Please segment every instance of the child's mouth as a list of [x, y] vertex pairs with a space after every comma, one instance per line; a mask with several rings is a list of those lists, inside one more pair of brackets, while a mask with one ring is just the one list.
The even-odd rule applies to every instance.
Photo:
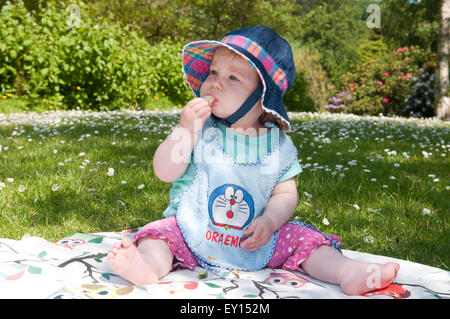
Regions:
[[215, 105], [217, 102], [218, 101], [214, 96], [210, 95], [206, 95], [202, 98], [204, 99], [208, 102], [211, 107]]

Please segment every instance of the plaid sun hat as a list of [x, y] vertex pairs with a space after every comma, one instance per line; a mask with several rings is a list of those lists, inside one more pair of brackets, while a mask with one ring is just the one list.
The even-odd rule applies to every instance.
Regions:
[[200, 87], [208, 75], [214, 54], [215, 49], [222, 46], [234, 51], [250, 63], [256, 70], [263, 84], [249, 98], [237, 112], [231, 116], [235, 122], [242, 116], [261, 98], [263, 110], [274, 115], [280, 128], [288, 132], [292, 129], [282, 97], [294, 82], [296, 73], [293, 58], [292, 50], [288, 42], [271, 29], [264, 26], [257, 26], [229, 32], [221, 41], [205, 40], [188, 43], [183, 49], [183, 55], [182, 68], [188, 85], [196, 97], [200, 97]]

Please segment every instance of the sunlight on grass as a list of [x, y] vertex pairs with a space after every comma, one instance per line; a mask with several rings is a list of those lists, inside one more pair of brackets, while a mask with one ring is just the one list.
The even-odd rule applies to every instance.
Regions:
[[[448, 219], [450, 191], [449, 172], [450, 124], [432, 120], [414, 120], [305, 113], [290, 114], [293, 122], [292, 138], [299, 151], [299, 159], [304, 172], [297, 176], [299, 203], [294, 218], [316, 226], [323, 232], [336, 234], [343, 239], [343, 248], [400, 258], [448, 269]], [[153, 172], [152, 159], [157, 147], [178, 121], [179, 111], [61, 112], [52, 111], [42, 113], [0, 114], [0, 237], [19, 239], [26, 234], [43, 237], [55, 241], [69, 234], [120, 230], [140, 227], [152, 220], [160, 218], [169, 201], [170, 184], [159, 181]]]

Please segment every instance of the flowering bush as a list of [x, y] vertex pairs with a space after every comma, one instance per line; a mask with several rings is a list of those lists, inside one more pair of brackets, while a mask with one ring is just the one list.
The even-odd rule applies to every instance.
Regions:
[[374, 59], [357, 66], [354, 71], [345, 75], [342, 80], [337, 92], [328, 100], [329, 104], [325, 106], [325, 110], [359, 114], [377, 115], [381, 113], [385, 115], [399, 115], [405, 113], [405, 99], [413, 90], [412, 86], [414, 79], [419, 73], [419, 68], [426, 62], [433, 59], [432, 54], [416, 47], [403, 47], [397, 49], [390, 57], [382, 59]]
[[434, 101], [434, 90], [435, 68], [433, 64], [430, 63], [419, 69], [419, 72], [417, 76], [413, 77], [413, 83], [411, 87], [412, 91], [406, 96], [405, 101], [405, 107], [403, 110], [401, 115], [416, 117], [431, 117], [435, 115], [434, 110], [432, 106]]
[[352, 100], [352, 96], [349, 89], [348, 91], [343, 91], [328, 99], [330, 103], [324, 106], [325, 109], [330, 110], [338, 110], [338, 109], [346, 107], [346, 106], [345, 102], [348, 101]]

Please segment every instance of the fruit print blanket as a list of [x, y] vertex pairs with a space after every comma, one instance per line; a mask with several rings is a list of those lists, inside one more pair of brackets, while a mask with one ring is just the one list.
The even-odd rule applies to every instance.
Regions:
[[135, 230], [129, 230], [118, 233], [110, 232], [90, 234], [82, 234], [76, 233], [65, 237], [54, 243], [39, 237], [26, 237], [21, 240], [15, 240], [0, 238], [0, 298], [23, 298], [44, 299], [75, 298], [85, 299], [90, 298], [109, 298], [208, 299], [276, 299], [295, 298], [308, 299], [325, 298], [329, 299], [348, 298], [398, 299], [413, 298], [450, 298], [450, 272], [416, 263], [380, 256], [346, 250], [342, 252], [351, 258], [373, 262], [381, 262], [394, 261], [400, 263], [401, 267], [395, 282], [387, 288], [369, 293], [363, 296], [348, 296], [342, 293], [338, 286], [318, 281], [301, 272], [291, 272], [278, 269], [264, 269], [252, 272], [223, 271], [220, 275], [209, 272], [198, 266], [194, 271], [182, 269], [172, 272], [161, 280], [158, 285], [134, 286], [116, 274], [108, 265], [106, 256], [109, 249], [124, 236], [132, 236]]

